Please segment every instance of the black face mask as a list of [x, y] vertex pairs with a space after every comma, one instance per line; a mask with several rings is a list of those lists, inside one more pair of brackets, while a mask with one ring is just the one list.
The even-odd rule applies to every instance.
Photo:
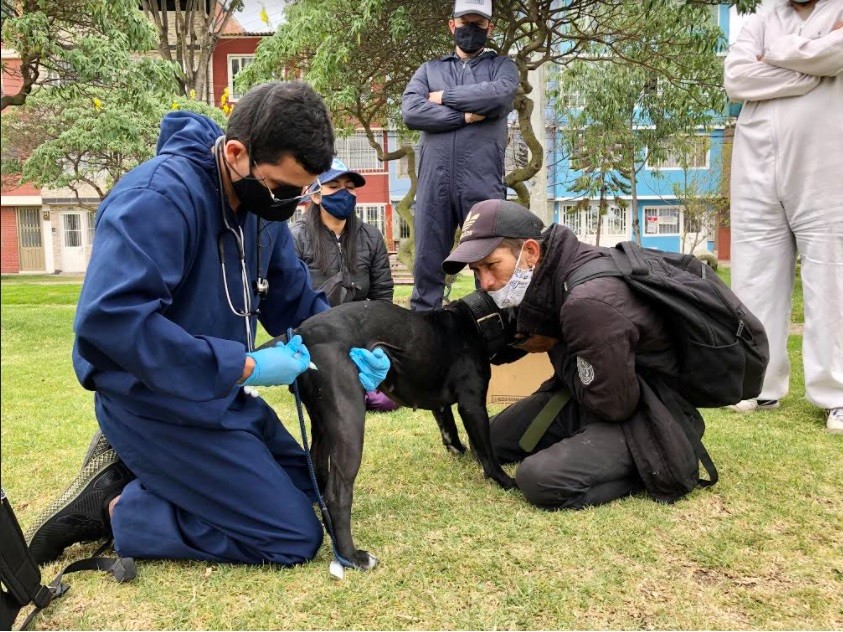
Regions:
[[[249, 176], [232, 183], [234, 191], [243, 208], [253, 213], [262, 219], [269, 221], [286, 221], [293, 215], [300, 199], [301, 193], [301, 188], [290, 185], [282, 185], [272, 189], [272, 197], [269, 190], [260, 179]], [[277, 201], [272, 200], [273, 195]]]
[[483, 48], [487, 41], [488, 35], [487, 30], [474, 23], [470, 23], [456, 28], [454, 34], [454, 40], [456, 45], [466, 53], [472, 54]]

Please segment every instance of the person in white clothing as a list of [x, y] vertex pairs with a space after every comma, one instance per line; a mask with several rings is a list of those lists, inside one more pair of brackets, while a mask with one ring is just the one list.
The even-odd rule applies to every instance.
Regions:
[[769, 338], [771, 359], [759, 399], [739, 403], [736, 408], [744, 411], [775, 407], [788, 390], [790, 368], [786, 349], [797, 253], [801, 261], [805, 314], [803, 349], [806, 396], [810, 402], [827, 410], [827, 429], [843, 433], [843, 0], [779, 0], [771, 11], [749, 17], [725, 61], [725, 88], [731, 100], [744, 102], [737, 124], [733, 148], [731, 182], [732, 288], [764, 324]]

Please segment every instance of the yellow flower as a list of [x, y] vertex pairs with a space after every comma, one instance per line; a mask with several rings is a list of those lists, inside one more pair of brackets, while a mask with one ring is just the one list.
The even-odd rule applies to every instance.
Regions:
[[195, 100], [196, 96], [196, 91], [195, 89], [191, 89], [189, 93], [189, 97], [191, 100]]
[[171, 109], [176, 110], [180, 109], [180, 105], [177, 101], [173, 101], [171, 105]]
[[102, 107], [102, 103], [100, 99], [96, 97], [93, 98], [93, 102], [94, 108], [99, 111]]
[[220, 102], [220, 107], [224, 109], [226, 105], [229, 101], [230, 92], [228, 87], [226, 86], [223, 91], [221, 95]]

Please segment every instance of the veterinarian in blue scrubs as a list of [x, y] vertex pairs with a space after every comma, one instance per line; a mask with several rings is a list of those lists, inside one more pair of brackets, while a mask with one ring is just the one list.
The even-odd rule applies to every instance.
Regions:
[[[99, 207], [92, 256], [76, 313], [73, 363], [82, 386], [95, 392], [95, 410], [103, 435], [93, 440], [79, 475], [29, 533], [30, 548], [39, 564], [55, 559], [71, 543], [102, 538], [112, 532], [119, 555], [141, 558], [181, 558], [228, 562], [297, 564], [313, 558], [322, 542], [322, 528], [312, 506], [314, 498], [303, 451], [267, 404], [244, 386], [288, 385], [309, 366], [309, 354], [300, 339], [253, 352], [255, 326], [260, 322], [274, 337], [329, 307], [322, 294], [311, 289], [306, 268], [296, 255], [286, 221], [299, 203], [319, 188], [317, 175], [330, 167], [334, 150], [333, 128], [323, 101], [308, 85], [298, 82], [276, 82], [255, 87], [238, 102], [225, 132], [210, 119], [188, 112], [174, 112], [163, 118], [156, 156], [124, 176]], [[368, 357], [360, 371], [376, 380], [385, 376], [384, 364]]]

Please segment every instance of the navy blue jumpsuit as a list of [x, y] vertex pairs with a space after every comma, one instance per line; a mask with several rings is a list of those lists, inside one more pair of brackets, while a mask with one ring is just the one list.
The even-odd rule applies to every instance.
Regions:
[[[402, 111], [405, 124], [410, 128], [422, 131], [420, 149], [414, 222], [415, 258], [413, 270], [415, 285], [410, 304], [413, 310], [422, 311], [441, 307], [445, 278], [440, 266], [452, 248], [457, 227], [461, 227], [470, 207], [481, 200], [505, 198], [504, 171], [504, 153], [507, 135], [507, 116], [512, 109], [519, 82], [518, 68], [510, 58], [488, 51], [463, 62], [455, 53], [426, 63], [417, 70], [403, 94]], [[467, 124], [464, 115], [469, 112], [486, 116], [483, 121]], [[444, 91], [441, 105], [428, 101], [429, 92]]]
[[[217, 239], [224, 234], [224, 256], [229, 289], [236, 308], [244, 307], [237, 242], [223, 230], [222, 212], [242, 227], [250, 286], [256, 272], [257, 216], [221, 207], [213, 143], [223, 132], [212, 120], [187, 112], [174, 112], [163, 119], [156, 156], [124, 176], [104, 200], [98, 212], [93, 250], [76, 315], [73, 363], [82, 386], [95, 392], [96, 417], [106, 437], [137, 478], [124, 489], [111, 521], [118, 554], [141, 558], [184, 558], [226, 562], [295, 564], [313, 558], [322, 542], [322, 528], [312, 508], [313, 494], [302, 449], [263, 400], [249, 396], [236, 384], [242, 374], [248, 344], [244, 320], [230, 311], [224, 289]], [[268, 294], [260, 303], [260, 322], [275, 336], [329, 306], [310, 286], [307, 269], [297, 257], [286, 222], [270, 222], [261, 230], [261, 267], [270, 284]]]

